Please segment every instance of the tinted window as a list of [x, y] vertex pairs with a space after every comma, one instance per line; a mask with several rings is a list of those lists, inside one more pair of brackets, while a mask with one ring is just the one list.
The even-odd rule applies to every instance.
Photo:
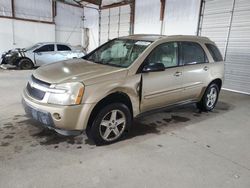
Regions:
[[156, 47], [151, 53], [147, 59], [146, 62], [150, 64], [160, 63], [164, 64], [165, 68], [174, 67], [178, 65], [178, 57], [177, 53], [178, 49], [178, 46], [176, 42], [172, 42], [168, 43], [162, 44]]
[[68, 46], [64, 45], [57, 45], [57, 50], [60, 51], [71, 51], [71, 50]]
[[50, 45], [45, 45], [40, 48], [34, 51], [37, 52], [47, 52], [54, 51], [54, 45], [52, 44]]
[[207, 62], [207, 58], [205, 53], [203, 49], [198, 43], [190, 42], [181, 42], [182, 60], [183, 64], [192, 64], [203, 63]]
[[215, 45], [211, 44], [206, 44], [206, 46], [208, 49], [215, 62], [222, 61], [223, 61], [222, 55], [221, 54], [219, 50]]

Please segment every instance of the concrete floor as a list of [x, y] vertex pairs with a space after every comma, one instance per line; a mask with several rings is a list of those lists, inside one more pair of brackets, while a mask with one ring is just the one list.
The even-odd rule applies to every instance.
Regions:
[[136, 120], [130, 138], [108, 146], [96, 147], [83, 135], [75, 137], [63, 137], [50, 132], [45, 132], [34, 126], [34, 122], [24, 116], [21, 104], [21, 92], [31, 71], [6, 71], [0, 70], [0, 172], [0, 187], [8, 188], [21, 187], [45, 187], [49, 188], [62, 187], [139, 187], [204, 188], [250, 188], [250, 96], [223, 91], [216, 109], [209, 113], [199, 113], [193, 105], [163, 111]]

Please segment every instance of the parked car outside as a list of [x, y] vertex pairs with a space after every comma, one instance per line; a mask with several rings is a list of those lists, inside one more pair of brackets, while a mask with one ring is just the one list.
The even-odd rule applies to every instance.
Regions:
[[33, 67], [37, 67], [48, 64], [60, 61], [76, 58], [80, 58], [84, 56], [85, 55], [84, 51], [80, 48], [74, 47], [67, 44], [61, 43], [53, 43], [48, 42], [44, 43], [38, 43], [30, 47], [21, 49], [19, 48], [15, 48], [17, 49], [10, 50], [2, 55], [2, 64], [6, 64], [13, 65], [21, 69], [32, 69]]
[[134, 35], [123, 37], [109, 41], [87, 55], [82, 59], [71, 60], [53, 64], [36, 69], [23, 92], [23, 102], [26, 112], [41, 123], [47, 128], [52, 129], [61, 134], [74, 134], [86, 130], [87, 135], [98, 145], [111, 143], [120, 139], [131, 127], [133, 118], [146, 112], [164, 107], [189, 103], [197, 103], [197, 107], [201, 110], [206, 111], [211, 111], [216, 105], [222, 85], [224, 76], [224, 63], [221, 55], [214, 42], [205, 37], [189, 36]]

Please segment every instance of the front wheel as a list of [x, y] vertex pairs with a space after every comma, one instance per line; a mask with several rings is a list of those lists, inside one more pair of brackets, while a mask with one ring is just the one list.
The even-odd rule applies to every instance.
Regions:
[[218, 84], [212, 84], [210, 85], [209, 85], [204, 94], [201, 100], [201, 101], [198, 102], [197, 105], [198, 108], [203, 111], [209, 111], [213, 110], [213, 109], [216, 105], [219, 95], [219, 89], [217, 85]]
[[31, 60], [24, 58], [25, 59], [21, 59], [18, 64], [20, 69], [24, 70], [28, 70], [33, 68], [34, 66]]
[[88, 137], [94, 141], [96, 145], [100, 145], [107, 144], [117, 141], [123, 136], [126, 130], [128, 130], [131, 124], [131, 113], [127, 106], [121, 103], [114, 103], [104, 107], [104, 108], [100, 110], [92, 124], [92, 126], [86, 130], [87, 132]]

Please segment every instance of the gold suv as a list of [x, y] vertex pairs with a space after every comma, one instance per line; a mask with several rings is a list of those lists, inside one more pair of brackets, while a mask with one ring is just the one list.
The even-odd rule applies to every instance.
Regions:
[[75, 59], [44, 66], [35, 70], [23, 92], [23, 102], [26, 113], [30, 115], [44, 126], [57, 132], [64, 135], [73, 134], [77, 134], [85, 130], [88, 136], [98, 145], [110, 143], [118, 140], [126, 132], [130, 129], [133, 118], [142, 113], [159, 108], [191, 102], [197, 103], [197, 107], [204, 111], [210, 111], [215, 107], [223, 81], [224, 73], [224, 63], [221, 55], [214, 42], [205, 37], [189, 36], [136, 35], [114, 39], [104, 44], [81, 59]]

